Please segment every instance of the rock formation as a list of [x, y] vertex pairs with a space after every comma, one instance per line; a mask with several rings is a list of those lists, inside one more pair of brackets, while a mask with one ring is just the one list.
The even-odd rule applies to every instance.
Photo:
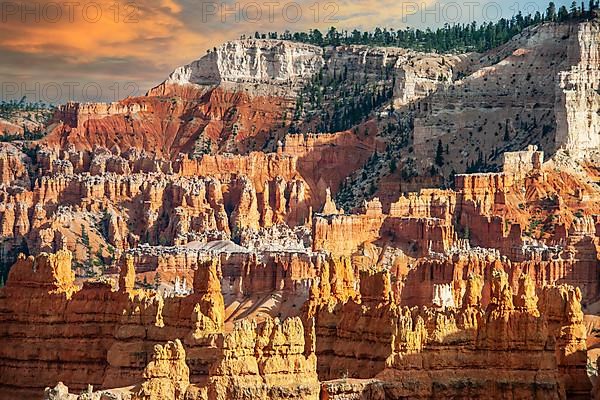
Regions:
[[0, 145], [0, 399], [97, 400], [303, 399], [460, 398], [590, 398], [598, 348], [596, 315], [600, 312], [600, 215], [599, 22], [570, 20], [535, 24], [499, 47], [482, 53], [446, 54], [361, 45], [317, 46], [280, 39], [239, 39], [216, 47], [199, 59], [179, 68], [146, 95], [111, 103], [68, 103], [57, 108], [41, 139]]
[[[182, 399], [200, 393], [215, 393], [222, 398], [235, 398], [240, 391], [251, 390], [258, 399], [287, 398], [285, 393], [296, 398], [317, 398], [319, 392], [314, 349], [305, 342], [305, 336], [314, 342], [313, 334], [305, 329], [299, 318], [280, 321], [269, 318], [259, 324], [242, 319], [229, 333], [223, 330], [224, 310], [217, 263], [211, 260], [201, 266], [194, 282], [194, 294], [185, 297], [163, 298], [155, 293], [132, 288], [133, 266], [130, 258], [125, 258], [119, 280], [120, 288], [117, 292], [110, 284], [102, 282], [85, 282], [82, 288], [73, 286], [70, 254], [65, 251], [55, 254], [42, 254], [35, 258], [21, 259], [12, 269], [6, 287], [0, 289], [1, 334], [7, 345], [0, 352], [0, 371], [8, 380], [0, 388], [0, 398], [40, 398], [44, 387], [54, 387], [59, 380], [74, 389], [83, 389], [91, 385], [104, 391], [144, 382], [132, 390], [134, 399]], [[47, 390], [47, 396], [61, 396], [66, 392], [62, 386]], [[256, 366], [253, 371], [246, 371], [244, 365]], [[156, 344], [172, 340], [164, 346]]]
[[[508, 390], [528, 397], [543, 393], [546, 398], [586, 398], [591, 387], [589, 381], [583, 377], [586, 362], [584, 346], [585, 334], [582, 323], [580, 306], [571, 307], [580, 295], [578, 290], [565, 286], [544, 288], [538, 304], [532, 291], [532, 281], [525, 278], [519, 295], [514, 296], [505, 273], [498, 271], [494, 276], [491, 301], [484, 312], [477, 303], [481, 289], [480, 277], [470, 277], [463, 309], [447, 309], [407, 308], [390, 301], [391, 293], [378, 293], [378, 302], [375, 296], [369, 296], [362, 307], [351, 301], [333, 309], [322, 308], [316, 316], [317, 352], [320, 379], [333, 380], [322, 385], [329, 398], [343, 398], [348, 395], [372, 397], [376, 393], [386, 396], [404, 396], [412, 398], [446, 398], [460, 396], [490, 396], [495, 399]], [[345, 376], [360, 379], [351, 386], [346, 385]], [[361, 292], [372, 294], [371, 288], [364, 288], [361, 279]], [[372, 278], [367, 278], [365, 284], [372, 287]], [[378, 278], [386, 283], [385, 274]]]
[[598, 92], [600, 81], [600, 73], [598, 59], [599, 55], [597, 46], [599, 25], [597, 20], [579, 24], [579, 29], [575, 32], [578, 45], [570, 51], [569, 57], [573, 59], [573, 64], [569, 70], [561, 72], [557, 83], [556, 118], [558, 127], [556, 141], [557, 146], [563, 146], [572, 151], [598, 148], [600, 144], [600, 120], [597, 111], [600, 101], [600, 96]]
[[194, 308], [193, 321], [195, 328], [194, 335], [201, 335], [211, 331], [217, 333], [223, 331], [224, 317], [225, 310], [223, 297], [221, 292], [221, 288], [217, 263], [214, 259], [199, 265], [195, 273], [193, 287], [195, 296], [200, 298]]
[[147, 365], [143, 373], [144, 381], [139, 388], [134, 389], [133, 393], [132, 400], [184, 400], [189, 383], [189, 369], [185, 362], [186, 356], [185, 349], [180, 341], [177, 339], [173, 342], [169, 342], [163, 346], [157, 344], [154, 348], [151, 362]]

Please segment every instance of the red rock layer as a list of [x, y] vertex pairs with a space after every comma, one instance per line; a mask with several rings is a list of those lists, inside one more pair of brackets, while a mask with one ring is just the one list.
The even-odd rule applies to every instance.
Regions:
[[[599, 192], [586, 181], [584, 176], [556, 171], [539, 165], [540, 152], [527, 152], [533, 161], [530, 169], [509, 164], [507, 172], [492, 174], [456, 175], [456, 191], [430, 189], [400, 197], [397, 202], [391, 204], [389, 213], [383, 213], [381, 203], [376, 199], [366, 203], [361, 214], [316, 216], [313, 220], [313, 248], [347, 256], [364, 257], [371, 247], [380, 253], [374, 255], [372, 262], [379, 262], [388, 248], [402, 251], [402, 255], [415, 258], [428, 257], [433, 253], [446, 254], [476, 246], [497, 250], [501, 256], [509, 258], [515, 271], [527, 270], [541, 284], [567, 283], [579, 287], [583, 294], [585, 303], [595, 301], [600, 295], [600, 282], [595, 271], [600, 249], [594, 215], [598, 213]], [[408, 276], [413, 280], [416, 273], [423, 276], [418, 282], [429, 282], [423, 286], [407, 283], [420, 293], [414, 300], [408, 300], [410, 304], [430, 304], [433, 284], [452, 284], [453, 270], [444, 270], [445, 279], [428, 278], [427, 268], [418, 268]], [[415, 264], [403, 259], [399, 264]]]
[[[585, 251], [580, 248], [578, 253], [567, 249], [554, 254], [532, 255], [530, 260], [513, 262], [492, 252], [482, 254], [463, 252], [437, 259], [424, 258], [417, 261], [405, 271], [395, 270], [399, 290], [397, 295], [403, 305], [413, 306], [433, 304], [436, 294], [436, 287], [447, 286], [455, 304], [460, 305], [466, 282], [470, 275], [477, 274], [485, 278], [484, 292], [482, 306], [485, 307], [488, 303], [493, 270], [502, 270], [508, 273], [513, 288], [519, 288], [518, 278], [523, 274], [531, 277], [539, 291], [544, 286], [567, 283], [580, 289], [583, 299], [584, 308], [598, 298], [600, 291], [597, 274], [597, 247], [592, 243], [591, 254], [585, 255]], [[573, 254], [580, 254], [574, 258]]]
[[29, 178], [27, 170], [27, 164], [28, 158], [12, 145], [7, 143], [0, 143], [0, 184], [9, 186], [18, 183], [29, 185]]
[[384, 147], [381, 143], [377, 143], [372, 136], [356, 134], [352, 132], [346, 131], [337, 133], [325, 134], [298, 134], [286, 136], [283, 152], [298, 158], [298, 171], [306, 181], [321, 205], [325, 202], [325, 195], [327, 188], [331, 188], [336, 194], [343, 180], [365, 164], [374, 151], [383, 151]]
[[438, 218], [398, 217], [381, 213], [381, 204], [376, 200], [367, 204], [363, 214], [353, 215], [340, 215], [318, 216], [313, 219], [313, 250], [318, 251], [322, 250], [342, 255], [351, 255], [364, 243], [376, 242], [380, 240], [399, 248], [414, 256], [425, 256], [429, 251], [444, 252], [450, 249], [454, 240], [454, 225]]
[[[26, 242], [31, 252], [59, 250], [65, 243], [72, 251], [77, 251], [75, 243], [83, 230], [87, 231], [92, 243], [92, 254], [110, 246], [124, 250], [141, 242], [153, 244], [183, 244], [197, 239], [227, 237], [245, 228], [257, 229], [283, 223], [293, 226], [305, 224], [309, 218], [311, 205], [310, 191], [294, 170], [294, 158], [256, 153], [251, 156], [239, 158], [232, 164], [227, 157], [212, 157], [193, 171], [182, 171], [183, 176], [171, 172], [174, 166], [183, 170], [184, 160], [180, 164], [157, 160], [153, 161], [135, 152], [119, 155], [98, 148], [94, 153], [72, 151], [57, 153], [43, 151], [39, 153], [37, 165], [42, 172], [31, 190], [27, 187], [3, 187], [0, 191], [2, 202], [0, 209], [1, 233], [15, 248]], [[205, 175], [219, 176], [204, 179], [193, 174]], [[218, 174], [213, 170], [220, 168], [222, 172]], [[76, 258], [81, 259], [82, 255], [77, 252]]]
[[197, 147], [211, 143], [215, 150], [227, 151], [236, 150], [244, 152], [263, 149], [264, 145], [277, 139], [287, 128], [281, 124], [285, 112], [292, 113], [293, 103], [278, 97], [249, 96], [242, 92], [225, 91], [221, 88], [201, 90], [182, 98], [181, 93], [164, 96], [150, 96], [129, 98], [116, 103], [70, 103], [58, 109], [51, 124], [52, 130], [42, 141], [53, 148], [66, 148], [70, 146], [83, 150], [91, 150], [97, 146], [109, 148], [116, 146], [122, 149], [137, 148], [168, 158], [175, 158], [179, 153], [192, 154]]
[[145, 253], [143, 248], [134, 249], [131, 253], [137, 274], [159, 274], [161, 279], [171, 281], [178, 277], [181, 283], [185, 278], [188, 283], [193, 281], [196, 269], [209, 257], [219, 259], [224, 291], [237, 296], [246, 296], [260, 294], [268, 294], [277, 291], [291, 293], [307, 293], [308, 282], [316, 277], [318, 272], [318, 266], [323, 256], [289, 252], [263, 252], [259, 255], [255, 253], [246, 251], [238, 253], [223, 252], [215, 256], [210, 255], [210, 251], [198, 251], [182, 248], [175, 248], [175, 252], [161, 251], [160, 246], [157, 251]]

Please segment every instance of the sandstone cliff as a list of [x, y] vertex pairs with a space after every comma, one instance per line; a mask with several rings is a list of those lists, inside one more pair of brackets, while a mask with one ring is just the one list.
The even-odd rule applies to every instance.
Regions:
[[[446, 398], [460, 396], [501, 398], [508, 391], [515, 397], [534, 397], [542, 392], [544, 398], [589, 398], [591, 385], [585, 374], [585, 335], [580, 304], [576, 301], [581, 295], [578, 290], [565, 286], [544, 288], [539, 303], [532, 291], [532, 281], [525, 279], [519, 294], [514, 295], [503, 272], [494, 274], [490, 304], [485, 311], [476, 302], [482, 287], [471, 277], [463, 308], [432, 309], [403, 307], [390, 300], [389, 278], [380, 273], [375, 280], [371, 277], [361, 281], [361, 292], [365, 294], [363, 305], [351, 301], [333, 308], [322, 308], [316, 316], [317, 348], [319, 375], [324, 380], [342, 378], [322, 384], [328, 398], [346, 398], [349, 394], [371, 398], [382, 396], [420, 398]], [[350, 384], [341, 376], [363, 379]]]
[[[0, 289], [0, 333], [6, 344], [0, 352], [0, 370], [6, 381], [0, 386], [0, 398], [40, 398], [44, 387], [54, 387], [59, 380], [74, 389], [85, 389], [88, 384], [104, 389], [118, 388], [143, 383], [133, 390], [133, 399], [158, 399], [207, 398], [201, 394], [212, 393], [223, 399], [238, 398], [237, 393], [251, 390], [253, 398], [317, 398], [319, 391], [313, 347], [305, 343], [305, 337], [312, 338], [298, 318], [282, 321], [269, 319], [258, 325], [244, 319], [229, 332], [223, 332], [224, 304], [218, 299], [221, 292], [217, 263], [208, 262], [200, 266], [192, 295], [163, 299], [160, 295], [132, 288], [133, 266], [130, 259], [123, 260], [119, 290], [104, 282], [87, 282], [80, 288], [74, 286], [68, 251], [54, 255], [42, 254], [36, 258], [22, 259], [13, 267], [6, 287]], [[154, 345], [169, 340], [174, 340], [163, 347]], [[245, 366], [255, 367], [248, 371]]]

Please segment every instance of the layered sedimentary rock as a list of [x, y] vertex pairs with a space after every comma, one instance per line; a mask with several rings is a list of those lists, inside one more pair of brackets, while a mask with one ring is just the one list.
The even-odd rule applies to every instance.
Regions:
[[153, 351], [152, 360], [146, 367], [144, 371], [144, 381], [139, 388], [134, 389], [132, 399], [135, 400], [176, 400], [183, 399], [189, 385], [189, 369], [185, 362], [186, 353], [182, 343], [177, 339], [173, 342], [169, 342], [163, 346], [159, 345], [155, 346]]
[[[293, 124], [303, 136], [324, 131], [323, 127], [336, 126], [328, 135], [348, 144], [352, 153], [328, 148], [326, 159], [344, 158], [353, 164], [338, 164], [345, 176], [329, 163], [328, 173], [318, 174], [311, 186], [316, 186], [322, 177], [325, 184], [318, 187], [320, 193], [329, 185], [336, 192], [341, 181], [370, 157], [375, 149], [383, 151], [408, 137], [408, 146], [400, 146], [392, 156], [402, 165], [411, 160], [418, 174], [436, 168], [445, 181], [454, 172], [463, 172], [476, 164], [481, 168], [501, 166], [503, 152], [522, 150], [529, 144], [538, 144], [551, 154], [561, 145], [572, 149], [598, 148], [597, 92], [598, 21], [579, 22], [574, 20], [562, 23], [544, 23], [526, 29], [505, 44], [482, 54], [433, 54], [392, 47], [348, 46], [331, 46], [324, 48], [286, 40], [248, 39], [231, 41], [216, 47], [198, 60], [176, 69], [169, 78], [146, 95], [109, 104], [70, 104], [57, 112], [45, 142], [52, 146], [66, 148], [71, 145], [91, 150], [95, 146], [144, 149], [174, 160], [181, 153], [195, 156], [208, 153], [245, 153], [266, 148], [273, 151], [286, 141], [293, 147], [298, 138], [286, 134]], [[349, 90], [360, 83], [368, 90], [385, 91], [385, 103], [367, 110], [364, 120], [337, 123], [336, 93], [322, 105], [311, 98], [307, 115], [299, 112], [313, 88], [315, 78], [335, 81], [344, 76], [344, 96], [356, 104], [364, 101], [360, 90]], [[390, 106], [404, 115], [410, 114], [410, 132], [388, 132], [398, 121]], [[438, 140], [447, 147], [442, 165], [433, 165]], [[406, 186], [429, 181], [419, 174], [406, 179]], [[307, 165], [317, 157], [307, 157]], [[352, 112], [344, 108], [343, 115]]]
[[[597, 313], [600, 296], [599, 260], [600, 206], [598, 155], [598, 24], [571, 21], [562, 24], [546, 23], [528, 29], [501, 47], [482, 54], [448, 55], [363, 46], [330, 46], [325, 48], [279, 40], [239, 40], [220, 45], [199, 60], [178, 69], [148, 95], [109, 104], [67, 104], [58, 110], [39, 147], [4, 145], [0, 152], [0, 221], [2, 278], [20, 251], [38, 255], [18, 258], [0, 295], [0, 398], [97, 399], [225, 399], [332, 398], [588, 398], [591, 386], [585, 372], [586, 338], [582, 312]], [[444, 187], [404, 193], [424, 185]]]
[[0, 132], [4, 135], [23, 135], [24, 131], [23, 127], [18, 125], [3, 118], [0, 118]]
[[285, 90], [298, 85], [309, 79], [319, 71], [324, 62], [321, 48], [310, 45], [273, 40], [247, 39], [227, 42], [193, 63], [177, 68], [164, 83], [148, 92], [152, 95], [167, 95], [173, 92], [173, 86], [191, 86], [201, 88], [214, 85], [223, 84], [227, 87], [238, 84], [242, 87], [249, 83], [256, 84], [256, 94], [272, 95], [278, 87]]
[[556, 146], [563, 146], [568, 149], [574, 151], [600, 147], [600, 117], [597, 112], [600, 105], [600, 95], [598, 91], [600, 87], [600, 67], [599, 26], [598, 21], [591, 21], [579, 25], [579, 29], [574, 34], [578, 42], [578, 46], [572, 46], [568, 55], [573, 64], [569, 70], [562, 72], [556, 85], [556, 115], [557, 127]]
[[[289, 156], [257, 153], [244, 157], [217, 156], [195, 161], [184, 158], [175, 161], [153, 160], [135, 151], [124, 153], [98, 148], [92, 152], [70, 150], [58, 152], [43, 150], [37, 153], [36, 167], [40, 170], [34, 183], [30, 188], [28, 171], [22, 160], [26, 156], [16, 150], [14, 156], [9, 151], [2, 171], [8, 184], [0, 190], [3, 205], [0, 209], [3, 235], [8, 239], [6, 246], [17, 248], [25, 242], [31, 252], [58, 250], [64, 244], [73, 251], [78, 262], [92, 254], [100, 254], [106, 258], [112, 255], [114, 249], [125, 250], [140, 243], [161, 244], [184, 244], [195, 240], [228, 239], [246, 229], [258, 230], [264, 227], [286, 224], [291, 227], [308, 223], [314, 199], [312, 193], [296, 170], [296, 159]], [[82, 235], [89, 237], [89, 246], [77, 238]]]
[[29, 177], [27, 171], [27, 164], [28, 162], [27, 157], [14, 146], [9, 144], [3, 144], [0, 148], [0, 184], [7, 185], [11, 185], [14, 183], [20, 183], [25, 185], [29, 185]]
[[376, 142], [370, 136], [362, 137], [349, 131], [332, 134], [308, 134], [286, 135], [283, 153], [297, 157], [297, 169], [313, 190], [315, 196], [319, 196], [321, 205], [325, 200], [324, 195], [328, 187], [337, 192], [343, 180], [355, 170], [362, 166], [368, 159], [374, 151], [383, 150], [382, 146]]
[[[473, 55], [470, 64], [473, 68], [446, 87], [413, 106], [416, 110], [414, 137], [415, 150], [420, 154], [427, 154], [430, 160], [434, 160], [438, 139], [449, 146], [449, 153], [442, 168], [444, 177], [453, 169], [459, 171], [483, 158], [486, 164], [501, 165], [503, 151], [523, 150], [525, 144], [537, 144], [550, 153], [562, 145], [580, 143], [584, 147], [597, 147], [594, 137], [598, 137], [593, 104], [597, 102], [594, 87], [598, 84], [597, 63], [593, 61], [597, 55], [599, 30], [596, 22], [584, 23], [571, 22], [563, 24], [548, 23], [528, 29], [504, 45], [481, 55]], [[424, 160], [421, 165], [424, 170], [430, 164]]]
[[[118, 291], [105, 282], [85, 282], [82, 288], [74, 287], [69, 252], [61, 252], [56, 255], [42, 254], [36, 258], [22, 259], [13, 268], [6, 287], [0, 289], [1, 335], [7, 345], [0, 353], [0, 369], [7, 380], [0, 389], [1, 398], [40, 398], [44, 387], [54, 387], [59, 380], [73, 389], [84, 389], [89, 384], [104, 389], [133, 385], [147, 379], [136, 392], [139, 398], [172, 398], [180, 399], [190, 382], [195, 388], [192, 394], [202, 397], [201, 393], [221, 393], [226, 398], [235, 398], [240, 390], [250, 390], [259, 398], [278, 398], [278, 393], [287, 393], [297, 398], [317, 398], [319, 389], [312, 346], [306, 345], [304, 328], [299, 319], [280, 322], [269, 319], [258, 326], [245, 321], [236, 325], [231, 332], [223, 332], [224, 304], [219, 300], [220, 286], [217, 264], [210, 261], [198, 267], [200, 271], [194, 283], [194, 295], [164, 299], [160, 295], [133, 288], [135, 276], [131, 259], [124, 259]], [[159, 348], [154, 344], [178, 338], [182, 340]], [[239, 370], [241, 364], [257, 366], [251, 371]], [[183, 357], [189, 368], [189, 378], [184, 368]]]
[[342, 215], [318, 216], [313, 219], [313, 250], [325, 250], [337, 254], [350, 255], [357, 251], [360, 245], [377, 240], [382, 237], [390, 240], [394, 245], [399, 246], [407, 252], [411, 252], [421, 256], [426, 254], [430, 251], [444, 252], [451, 247], [454, 236], [454, 227], [443, 219], [412, 216], [405, 217], [385, 214], [381, 212], [381, 204], [377, 201], [366, 204], [363, 214], [353, 215]]
[[314, 340], [314, 335], [308, 331], [309, 343], [306, 342], [303, 324], [299, 318], [285, 320], [282, 324], [277, 320], [268, 319], [261, 326], [247, 320], [238, 322], [231, 333], [223, 338], [221, 361], [212, 365], [208, 394], [208, 398], [236, 399], [245, 396], [260, 399], [285, 398], [298, 398], [317, 399], [319, 395], [319, 387], [316, 372], [316, 360], [310, 340]]
[[[144, 246], [130, 250], [135, 262], [137, 274], [158, 273], [161, 277], [171, 280], [177, 278], [181, 281], [193, 282], [194, 270], [208, 257], [219, 258], [222, 274], [223, 289], [229, 294], [246, 295], [283, 291], [292, 293], [303, 290], [303, 282], [316, 276], [316, 263], [317, 255], [304, 252], [254, 252], [226, 241], [212, 241], [207, 245], [203, 245], [198, 248], [193, 248], [193, 242], [190, 246], [172, 247], [156, 247]], [[212, 253], [218, 253], [217, 257]]]
[[[411, 271], [397, 272], [400, 276], [409, 278], [405, 283], [409, 288], [403, 298], [411, 304], [430, 304], [435, 290], [448, 290], [435, 285], [450, 285], [452, 290], [474, 270], [483, 275], [478, 265], [489, 257], [484, 254], [480, 261], [466, 263], [471, 270], [465, 272], [460, 263], [449, 269], [441, 266], [429, 268], [429, 264], [414, 260], [434, 255], [463, 253], [472, 259], [478, 259], [477, 254], [469, 255], [472, 246], [495, 250], [489, 253], [496, 260], [508, 265], [507, 270], [525, 271], [540, 284], [568, 283], [581, 289], [586, 303], [597, 299], [600, 293], [596, 271], [598, 260], [598, 242], [592, 216], [597, 212], [598, 191], [590, 185], [586, 176], [575, 172], [559, 172], [550, 164], [543, 164], [543, 154], [533, 146], [523, 152], [505, 153], [505, 170], [500, 173], [456, 175], [454, 190], [428, 189], [402, 196], [384, 212], [382, 204], [376, 199], [366, 202], [360, 214], [340, 215], [319, 215], [313, 219], [313, 248], [363, 259], [386, 266], [395, 270], [408, 267]], [[390, 248], [397, 249], [399, 253], [390, 252]], [[393, 254], [390, 260], [385, 254]]]
[[532, 280], [524, 279], [522, 289], [514, 296], [505, 273], [498, 271], [494, 276], [490, 303], [485, 311], [478, 303], [481, 289], [479, 278], [471, 277], [462, 307], [443, 310], [401, 307], [393, 301], [389, 288], [389, 277], [382, 273], [375, 278], [369, 277], [364, 281], [368, 288], [360, 288], [364, 298], [363, 304], [352, 301], [334, 308], [323, 307], [316, 316], [317, 354], [321, 379], [347, 377], [373, 380], [348, 385], [344, 380], [327, 382], [322, 386], [329, 398], [347, 398], [349, 394], [371, 398], [388, 397], [433, 398], [464, 396], [482, 396], [499, 397], [508, 390], [516, 397], [534, 397], [541, 394], [545, 398], [588, 398], [592, 386], [585, 375], [585, 335], [581, 309], [577, 299], [581, 298], [580, 291], [566, 286], [544, 288], [539, 303], [535, 297]]
[[286, 126], [280, 122], [293, 112], [296, 90], [320, 70], [324, 63], [321, 49], [314, 46], [274, 40], [252, 40], [229, 41], [188, 65], [177, 68], [166, 81], [148, 92], [147, 96], [132, 98], [109, 104], [68, 104], [57, 111], [44, 142], [52, 146], [64, 147], [72, 145], [80, 149], [91, 149], [96, 146], [128, 148], [135, 147], [167, 157], [176, 157], [179, 153], [200, 154], [216, 150], [220, 152], [261, 150], [266, 144], [273, 148], [286, 130]]

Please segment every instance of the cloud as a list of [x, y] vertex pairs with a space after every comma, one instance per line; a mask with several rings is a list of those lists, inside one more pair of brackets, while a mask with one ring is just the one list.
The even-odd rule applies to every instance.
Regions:
[[181, 17], [183, 9], [175, 0], [149, 0], [133, 3], [129, 0], [98, 0], [81, 2], [63, 3], [46, 0], [37, 0], [28, 3], [1, 2], [0, 42], [2, 82], [28, 78], [30, 84], [61, 81], [102, 82], [131, 80], [142, 81], [146, 90], [150, 81], [156, 84], [172, 69], [183, 61], [194, 57], [204, 39], [201, 35], [185, 26]]
[[[76, 60], [86, 61], [99, 57], [113, 57], [130, 56], [150, 58], [156, 55], [148, 44], [148, 40], [164, 41], [177, 39], [180, 43], [187, 44], [192, 43], [200, 39], [197, 34], [185, 28], [179, 17], [182, 8], [172, 0], [147, 0], [143, 3], [131, 3], [127, 0], [96, 0], [83, 3], [79, 6], [65, 7], [64, 3], [43, 0], [34, 2], [37, 8], [37, 16], [27, 14], [26, 6], [21, 6], [18, 12], [4, 17], [8, 19], [0, 25], [0, 48], [25, 53], [38, 53], [66, 55]], [[60, 8], [61, 18], [55, 18], [58, 14], [49, 15], [52, 4], [63, 4]]]

